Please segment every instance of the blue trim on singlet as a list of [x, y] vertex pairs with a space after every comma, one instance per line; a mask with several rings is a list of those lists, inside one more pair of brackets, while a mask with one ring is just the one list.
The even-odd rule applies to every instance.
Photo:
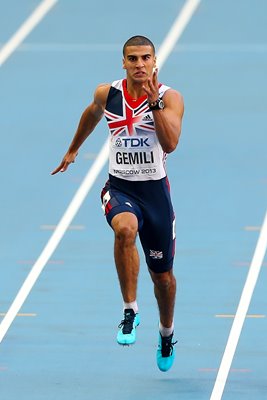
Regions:
[[118, 115], [122, 116], [123, 114], [123, 99], [121, 90], [118, 89], [111, 86], [109, 92], [107, 99], [106, 106], [106, 110], [115, 114]]

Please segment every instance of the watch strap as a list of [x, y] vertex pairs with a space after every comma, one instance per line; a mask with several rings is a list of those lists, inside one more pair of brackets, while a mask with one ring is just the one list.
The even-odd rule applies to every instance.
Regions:
[[[159, 98], [155, 101], [147, 104], [149, 104], [149, 109], [152, 110], [157, 110], [162, 109], [164, 108], [164, 104], [162, 99], [160, 98]], [[163, 103], [163, 107], [158, 106], [160, 105], [158, 104]]]

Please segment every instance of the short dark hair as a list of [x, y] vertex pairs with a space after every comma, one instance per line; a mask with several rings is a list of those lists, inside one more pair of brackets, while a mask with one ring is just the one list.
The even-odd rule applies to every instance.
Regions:
[[137, 35], [128, 39], [125, 43], [123, 47], [123, 55], [125, 55], [125, 53], [126, 47], [131, 46], [150, 46], [155, 54], [155, 47], [151, 40], [144, 36], [138, 35]]

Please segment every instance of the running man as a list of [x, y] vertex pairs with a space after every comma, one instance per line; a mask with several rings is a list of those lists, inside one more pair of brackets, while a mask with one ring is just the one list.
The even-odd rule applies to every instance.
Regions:
[[158, 82], [158, 76], [154, 44], [145, 36], [134, 36], [125, 43], [123, 49], [123, 67], [126, 72], [126, 78], [115, 81], [111, 84], [101, 84], [96, 89], [92, 103], [83, 112], [76, 132], [68, 150], [59, 166], [51, 174], [66, 171], [69, 165], [74, 162], [80, 147], [92, 132], [103, 116], [106, 117], [109, 133], [110, 146], [109, 159], [109, 177], [101, 194], [102, 204], [107, 221], [113, 230], [115, 239], [114, 248], [114, 255], [123, 301], [124, 313], [117, 336], [117, 342], [122, 345], [130, 345], [136, 341], [136, 328], [140, 322], [137, 301], [137, 287], [139, 268], [139, 257], [136, 245], [136, 238], [138, 233], [146, 261], [154, 286], [154, 291], [159, 310], [159, 338], [157, 353], [157, 365], [161, 371], [167, 371], [172, 366], [175, 354], [173, 337], [174, 333], [174, 312], [176, 288], [176, 281], [173, 271], [173, 264], [175, 248], [175, 218], [170, 195], [170, 189], [165, 166], [167, 154], [175, 150], [179, 140], [184, 109], [183, 100], [181, 94], [167, 86]]

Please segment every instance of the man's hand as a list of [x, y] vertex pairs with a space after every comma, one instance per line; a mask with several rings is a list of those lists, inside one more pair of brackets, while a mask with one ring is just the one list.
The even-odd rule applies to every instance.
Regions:
[[64, 157], [61, 163], [56, 169], [51, 172], [51, 175], [53, 175], [59, 172], [65, 172], [70, 164], [75, 162], [75, 159], [78, 154], [78, 152], [74, 153], [67, 153]]
[[143, 86], [143, 90], [145, 91], [147, 95], [148, 103], [152, 103], [156, 101], [157, 100], [159, 96], [158, 79], [157, 74], [158, 76], [158, 69], [156, 68], [153, 73], [152, 77], [148, 78], [147, 85], [148, 86]]

